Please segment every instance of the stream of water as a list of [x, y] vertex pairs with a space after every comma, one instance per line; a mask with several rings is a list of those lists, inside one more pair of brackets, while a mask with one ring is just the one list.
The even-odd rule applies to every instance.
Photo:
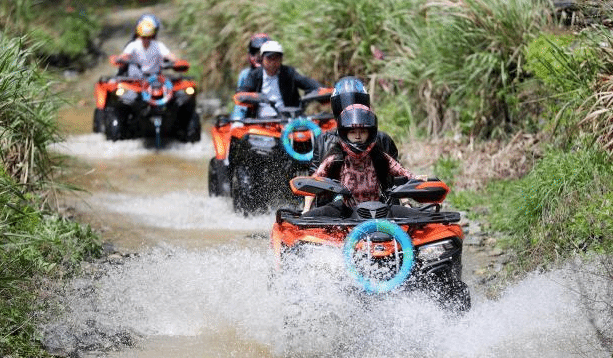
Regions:
[[[233, 213], [229, 199], [207, 197], [205, 161], [213, 155], [209, 137], [196, 144], [174, 144], [159, 153], [143, 147], [140, 141], [107, 142], [100, 134], [73, 135], [55, 149], [73, 155], [90, 164], [94, 169], [84, 168], [81, 181], [88, 184], [92, 194], [72, 203], [98, 220], [106, 235], [119, 247], [129, 247], [132, 253], [117, 261], [110, 260], [97, 266], [93, 275], [75, 279], [63, 294], [68, 311], [45, 326], [49, 342], [60, 347], [81, 347], [80, 356], [139, 357], [545, 357], [611, 357], [601, 348], [594, 327], [610, 327], [611, 279], [585, 272], [595, 266], [571, 266], [544, 274], [534, 274], [506, 290], [500, 299], [489, 300], [473, 291], [473, 309], [462, 317], [451, 316], [420, 293], [382, 296], [365, 296], [352, 290], [352, 285], [342, 273], [343, 265], [339, 252], [320, 250], [308, 256], [293, 271], [275, 275], [267, 236], [274, 220], [272, 214], [247, 218]], [[586, 302], [586, 296], [603, 301]]]

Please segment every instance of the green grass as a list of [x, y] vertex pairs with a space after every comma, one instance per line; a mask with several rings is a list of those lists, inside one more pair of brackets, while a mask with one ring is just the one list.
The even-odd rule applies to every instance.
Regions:
[[613, 210], [613, 169], [610, 156], [596, 149], [577, 149], [570, 151], [551, 150], [526, 177], [514, 182], [498, 182], [490, 184], [488, 191], [488, 198], [491, 205], [490, 230], [503, 232], [508, 235], [503, 244], [518, 254], [517, 266], [523, 270], [531, 270], [541, 266], [546, 266], [585, 252], [593, 252], [613, 254], [613, 246], [610, 239], [613, 235], [613, 218], [610, 214]]
[[37, 340], [37, 324], [35, 312], [38, 308], [38, 294], [42, 280], [71, 275], [80, 261], [101, 255], [101, 243], [89, 226], [75, 223], [59, 216], [50, 209], [46, 201], [49, 192], [59, 187], [54, 181], [58, 160], [49, 154], [46, 146], [60, 139], [55, 119], [59, 102], [51, 91], [49, 78], [38, 67], [31, 49], [25, 47], [26, 38], [6, 38], [0, 34], [0, 157], [2, 165], [0, 169], [0, 357], [17, 356], [30, 357], [46, 355]]

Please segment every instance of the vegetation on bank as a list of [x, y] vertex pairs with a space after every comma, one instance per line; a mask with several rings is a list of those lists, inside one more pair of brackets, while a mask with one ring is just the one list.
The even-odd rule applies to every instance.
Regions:
[[[611, 152], [613, 148], [612, 96], [613, 80], [613, 43], [610, 29], [603, 25], [612, 15], [603, 2], [576, 1], [575, 12], [557, 10], [549, 0], [466, 0], [462, 1], [402, 0], [371, 1], [367, 0], [304, 1], [266, 0], [255, 6], [249, 1], [208, 0], [177, 0], [179, 14], [174, 25], [178, 33], [193, 45], [194, 56], [199, 56], [204, 88], [224, 88], [226, 94], [233, 92], [236, 74], [245, 64], [245, 48], [252, 33], [266, 32], [285, 46], [285, 62], [329, 85], [343, 75], [356, 75], [366, 80], [383, 128], [398, 137], [407, 135], [438, 136], [454, 135], [467, 140], [504, 140], [520, 132], [542, 134], [543, 155], [535, 160], [533, 170], [521, 179], [493, 183], [476, 193], [460, 193], [451, 197], [455, 205], [469, 210], [476, 206], [488, 206], [490, 229], [506, 233], [504, 245], [516, 254], [516, 272], [544, 267], [584, 251], [613, 253], [610, 240], [613, 235], [611, 189]], [[461, 173], [462, 163], [443, 156], [435, 166], [445, 176]]]
[[27, 34], [27, 41], [26, 45], [31, 47], [34, 54], [46, 64], [61, 68], [68, 68], [81, 71], [95, 64], [99, 58], [100, 54], [98, 37], [100, 37], [104, 25], [101, 21], [104, 12], [115, 7], [129, 8], [167, 2], [169, 0], [90, 0], [86, 1], [78, 0], [13, 0], [0, 2], [0, 31], [6, 35], [20, 37]]
[[27, 38], [9, 38], [0, 31], [0, 157], [2, 164], [0, 171], [0, 356], [44, 356], [45, 352], [37, 341], [36, 316], [39, 294], [46, 287], [41, 283], [50, 278], [69, 276], [82, 260], [101, 255], [102, 247], [98, 237], [91, 231], [90, 227], [75, 223], [61, 217], [51, 209], [47, 200], [49, 192], [58, 189], [53, 179], [58, 161], [47, 150], [47, 145], [59, 140], [55, 116], [59, 104], [50, 90], [50, 81], [36, 63], [30, 46], [26, 49]]

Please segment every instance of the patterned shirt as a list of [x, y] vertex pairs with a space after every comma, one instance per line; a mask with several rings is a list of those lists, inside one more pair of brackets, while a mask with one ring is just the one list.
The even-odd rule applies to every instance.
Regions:
[[[358, 203], [366, 201], [377, 201], [381, 198], [379, 190], [380, 184], [376, 174], [374, 165], [370, 155], [366, 155], [362, 158], [358, 158], [346, 155], [340, 171], [340, 182], [350, 190]], [[403, 176], [411, 179], [416, 176], [404, 168], [395, 160], [387, 154], [383, 153], [389, 164], [389, 174], [393, 176]], [[329, 177], [329, 172], [333, 163], [337, 158], [337, 156], [328, 156], [321, 164], [313, 175], [321, 177]]]

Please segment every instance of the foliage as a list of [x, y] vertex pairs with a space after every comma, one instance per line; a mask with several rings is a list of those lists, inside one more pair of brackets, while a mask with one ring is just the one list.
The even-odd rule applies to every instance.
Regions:
[[51, 162], [46, 146], [59, 138], [54, 115], [59, 103], [50, 92], [50, 83], [47, 77], [37, 69], [36, 64], [32, 62], [32, 54], [30, 50], [24, 49], [24, 39], [7, 39], [0, 34], [0, 159], [3, 167], [7, 174], [23, 184], [39, 186], [49, 180], [52, 167]]
[[[445, 130], [460, 128], [467, 134], [484, 136], [504, 136], [507, 130], [524, 127], [525, 117], [520, 114], [521, 85], [526, 77], [524, 52], [526, 47], [550, 22], [552, 9], [548, 1], [516, 0], [467, 0], [462, 2], [417, 0], [388, 0], [375, 2], [367, 0], [307, 1], [267, 0], [253, 7], [251, 2], [220, 0], [178, 0], [179, 14], [174, 26], [199, 53], [204, 68], [203, 79], [206, 87], [225, 88], [229, 93], [234, 87], [236, 74], [245, 64], [245, 48], [252, 33], [267, 32], [286, 47], [285, 62], [296, 66], [303, 72], [329, 85], [341, 76], [351, 74], [366, 79], [374, 101], [389, 112], [390, 128], [401, 134], [407, 121], [423, 129], [426, 134], [433, 135]], [[401, 103], [396, 112], [388, 103]]]
[[45, 202], [46, 192], [54, 186], [52, 179], [55, 171], [54, 162], [47, 150], [48, 145], [59, 140], [55, 118], [58, 102], [50, 91], [50, 83], [47, 77], [32, 60], [32, 51], [24, 48], [25, 38], [8, 39], [0, 34], [0, 158], [2, 162], [0, 169], [0, 356], [44, 356], [44, 352], [36, 341], [36, 322], [32, 314], [36, 306], [37, 292], [40, 288], [37, 283], [40, 277], [51, 277], [71, 271], [82, 260], [100, 255], [101, 244], [90, 228], [67, 220], [48, 210]]
[[40, 356], [45, 354], [34, 340], [37, 322], [31, 316], [36, 307], [36, 292], [40, 289], [37, 285], [38, 277], [57, 275], [73, 268], [82, 260], [99, 256], [101, 252], [101, 245], [97, 236], [93, 234], [90, 227], [71, 222], [52, 213], [38, 210], [40, 203], [34, 196], [23, 193], [24, 186], [16, 183], [3, 172], [0, 176], [0, 260], [0, 355], [5, 356], [9, 355], [28, 356]]
[[451, 188], [453, 187], [454, 179], [457, 175], [461, 174], [461, 164], [459, 160], [448, 155], [439, 157], [435, 163], [433, 169], [435, 176], [442, 180]]
[[82, 2], [64, 1], [60, 3], [49, 1], [19, 0], [0, 3], [0, 31], [9, 36], [21, 37], [27, 35], [28, 42], [24, 45], [31, 46], [35, 54], [53, 64], [65, 66], [70, 63], [78, 63], [80, 67], [86, 66], [85, 60], [89, 59], [88, 53], [94, 51], [92, 42], [101, 29], [98, 19], [94, 13], [96, 6], [95, 2], [90, 2], [86, 5]]
[[519, 260], [518, 264], [524, 269], [531, 269], [586, 251], [613, 253], [613, 247], [609, 239], [613, 234], [613, 218], [609, 215], [613, 209], [613, 203], [611, 193], [613, 189], [613, 169], [610, 156], [594, 148], [586, 149], [577, 147], [574, 151], [551, 150], [535, 167], [527, 176], [516, 182], [506, 182], [490, 186], [489, 191], [492, 207], [490, 221], [492, 230], [507, 232], [509, 237], [505, 244], [516, 252]]

